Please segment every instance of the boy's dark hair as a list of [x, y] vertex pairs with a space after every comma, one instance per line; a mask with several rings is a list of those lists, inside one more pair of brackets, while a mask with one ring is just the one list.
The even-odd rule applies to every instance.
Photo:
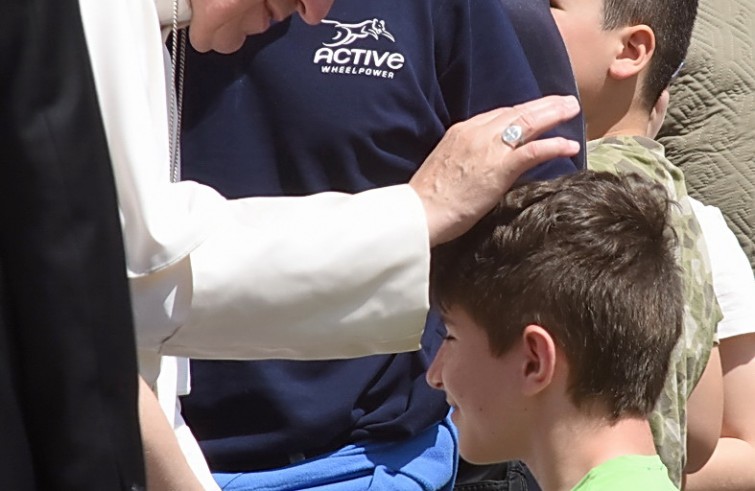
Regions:
[[683, 62], [689, 46], [697, 13], [698, 0], [604, 0], [603, 10], [604, 29], [612, 29], [632, 25], [645, 24], [653, 30], [656, 40], [656, 48], [650, 63], [644, 87], [642, 87], [644, 101], [648, 108], [652, 108], [664, 89], [670, 84], [673, 75]]
[[611, 174], [586, 171], [550, 181], [525, 184], [509, 192], [502, 203], [464, 236], [433, 250], [431, 277], [432, 299], [443, 310], [454, 306], [462, 308], [486, 331], [493, 355], [505, 354], [529, 323], [546, 327], [566, 356], [570, 367], [569, 394], [578, 407], [585, 403], [604, 404], [614, 419], [629, 416], [645, 417], [652, 411], [664, 385], [672, 350], [680, 335], [683, 315], [682, 283], [675, 255], [676, 240], [668, 218], [669, 199], [664, 187], [631, 173], [620, 177]]

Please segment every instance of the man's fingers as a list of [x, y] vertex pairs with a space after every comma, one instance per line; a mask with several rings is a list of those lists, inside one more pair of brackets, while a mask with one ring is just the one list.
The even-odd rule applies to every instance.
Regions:
[[530, 141], [536, 138], [541, 134], [570, 119], [577, 115], [580, 109], [577, 99], [572, 96], [550, 96], [513, 107], [510, 113], [503, 113], [489, 121], [487, 125], [494, 134], [499, 135], [507, 127], [513, 124], [519, 125], [523, 131], [523, 141]]
[[561, 96], [559, 95], [550, 95], [552, 96], [547, 96], [514, 106], [513, 109], [519, 112], [531, 112], [535, 113], [554, 106], [561, 106], [575, 108], [579, 108], [578, 100], [572, 95]]
[[580, 143], [560, 137], [555, 137], [542, 140], [535, 140], [525, 144], [518, 148], [507, 157], [506, 163], [515, 175], [515, 179], [528, 170], [546, 161], [561, 157], [570, 157], [578, 153], [580, 149]]
[[[541, 113], [546, 117], [555, 113], [563, 112], [563, 116], [556, 124], [572, 118], [579, 113], [579, 104], [576, 98], [571, 96], [548, 96], [515, 106], [498, 108], [478, 114], [470, 118], [463, 123], [465, 125], [481, 127], [494, 124], [499, 126], [501, 131], [507, 126], [523, 115], [527, 120], [529, 125], [536, 131], [540, 120], [544, 117], [533, 118], [529, 115], [537, 115]], [[545, 130], [539, 130], [536, 134], [540, 133]]]

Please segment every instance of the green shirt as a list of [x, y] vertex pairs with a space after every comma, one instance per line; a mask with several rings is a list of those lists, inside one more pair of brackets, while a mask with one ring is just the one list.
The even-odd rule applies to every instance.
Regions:
[[715, 337], [716, 326], [722, 317], [713, 289], [711, 272], [706, 245], [699, 225], [690, 204], [682, 172], [665, 158], [663, 146], [648, 137], [607, 137], [589, 142], [587, 148], [588, 168], [595, 171], [607, 171], [615, 174], [636, 173], [659, 182], [665, 186], [670, 196], [677, 204], [671, 210], [671, 222], [678, 238], [678, 248], [677, 253], [683, 273], [685, 304], [683, 333], [672, 354], [670, 368], [663, 391], [654, 411], [649, 417], [657, 452], [668, 469], [673, 482], [680, 485], [686, 458], [687, 417], [686, 410], [686, 401], [699, 379], [706, 365]]
[[676, 491], [677, 489], [668, 476], [668, 471], [658, 456], [627, 455], [611, 459], [592, 469], [588, 473], [571, 491]]

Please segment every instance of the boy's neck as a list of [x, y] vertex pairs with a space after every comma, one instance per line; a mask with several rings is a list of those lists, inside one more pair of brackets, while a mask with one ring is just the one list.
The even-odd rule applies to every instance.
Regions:
[[603, 89], [598, 93], [584, 98], [584, 115], [586, 123], [586, 136], [588, 141], [613, 136], [643, 136], [647, 135], [650, 118], [650, 110], [639, 100], [638, 88], [642, 82], [638, 77], [621, 81], [608, 81]]
[[650, 425], [646, 419], [622, 419], [612, 425], [606, 420], [587, 416], [575, 410], [570, 417], [555, 417], [532, 436], [530, 449], [531, 453], [525, 461], [532, 471], [544, 491], [570, 491], [592, 469], [613, 458], [629, 455], [656, 455]]
[[613, 118], [607, 118], [598, 116], [591, 118], [586, 118], [586, 136], [588, 141], [601, 138], [621, 136], [647, 136], [650, 119], [646, 110], [637, 108], [639, 109], [631, 109], [622, 115], [619, 115]]

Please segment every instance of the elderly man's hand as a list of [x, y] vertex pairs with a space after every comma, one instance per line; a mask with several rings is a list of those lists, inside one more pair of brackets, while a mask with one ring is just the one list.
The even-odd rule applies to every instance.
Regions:
[[[502, 108], [481, 114], [451, 127], [409, 182], [425, 206], [431, 247], [453, 239], [470, 228], [486, 213], [493, 208], [521, 174], [540, 163], [559, 157], [570, 157], [579, 151], [579, 144], [559, 137], [540, 140], [534, 140], [538, 135], [575, 116], [579, 111], [578, 101], [572, 96], [550, 96], [510, 108]], [[503, 142], [502, 133], [512, 125], [517, 125], [513, 132], [514, 137], [521, 130], [523, 140], [509, 144]]]
[[243, 44], [247, 36], [265, 31], [273, 20], [283, 20], [297, 10], [304, 21], [310, 24], [315, 24], [321, 21], [330, 9], [334, 0], [190, 0], [193, 13], [189, 31], [191, 44], [198, 51], [203, 52], [214, 50], [223, 53], [230, 53], [239, 49]]

